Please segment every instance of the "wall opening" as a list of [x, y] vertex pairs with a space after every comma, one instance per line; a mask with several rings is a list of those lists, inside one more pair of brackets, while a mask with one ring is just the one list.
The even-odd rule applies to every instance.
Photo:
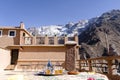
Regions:
[[19, 50], [17, 49], [12, 49], [11, 52], [11, 63], [12, 65], [16, 65], [17, 63], [19, 52]]

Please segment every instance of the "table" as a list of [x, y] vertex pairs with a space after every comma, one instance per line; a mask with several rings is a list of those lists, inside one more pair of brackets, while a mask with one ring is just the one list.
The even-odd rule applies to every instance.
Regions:
[[31, 80], [35, 80], [35, 77], [37, 78], [36, 79], [43, 80], [109, 80], [106, 75], [101, 74], [97, 73], [81, 72], [77, 75], [70, 75], [66, 74], [64, 75], [50, 76], [39, 76], [39, 78], [36, 77], [36, 76], [32, 78], [34, 79]]
[[[51, 76], [37, 76], [32, 74], [30, 75], [17, 75], [15, 76], [14, 74], [15, 79], [12, 77], [12, 80], [105, 80], [109, 80], [105, 75], [97, 73], [93, 74], [94, 73], [82, 72], [81, 72], [77, 75], [69, 75], [67, 74], [63, 75]], [[11, 80], [10, 78], [7, 80]], [[20, 78], [21, 78], [22, 79], [20, 79]], [[93, 78], [94, 78], [95, 79], [93, 79]]]

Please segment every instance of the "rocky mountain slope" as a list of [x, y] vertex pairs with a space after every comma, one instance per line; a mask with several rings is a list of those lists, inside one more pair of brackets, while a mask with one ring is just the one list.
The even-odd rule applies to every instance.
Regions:
[[79, 42], [81, 45], [80, 54], [82, 55], [81, 58], [91, 58], [96, 57], [107, 56], [120, 55], [120, 10], [114, 10], [104, 13], [99, 17], [94, 18], [89, 21], [88, 23], [89, 23], [86, 28], [85, 31], [82, 32], [79, 36]]

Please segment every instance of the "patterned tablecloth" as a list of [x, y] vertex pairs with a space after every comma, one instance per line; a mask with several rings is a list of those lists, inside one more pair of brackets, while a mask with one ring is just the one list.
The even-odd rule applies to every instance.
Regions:
[[[26, 75], [15, 75], [22, 78], [21, 79], [19, 78], [19, 79], [16, 78], [15, 80], [110, 80], [104, 75], [103, 74], [99, 74], [99, 73], [87, 73], [87, 72], [80, 72], [78, 75], [67, 75], [66, 73], [65, 75], [58, 75], [58, 76], [40, 76], [40, 75], [29, 75], [29, 76], [26, 76]], [[11, 79], [9, 78], [8, 80], [14, 80], [14, 79]], [[23, 78], [23, 79], [22, 79]]]
[[[66, 73], [65, 75], [58, 75], [58, 76], [40, 76], [38, 77], [39, 78], [39, 80], [108, 80], [108, 78], [104, 75], [103, 74], [99, 74], [100, 73], [80, 72], [78, 75], [67, 75]], [[37, 76], [34, 76], [33, 79], [30, 80], [34, 80], [35, 79], [35, 77], [37, 77]], [[37, 78], [36, 79], [37, 79]]]

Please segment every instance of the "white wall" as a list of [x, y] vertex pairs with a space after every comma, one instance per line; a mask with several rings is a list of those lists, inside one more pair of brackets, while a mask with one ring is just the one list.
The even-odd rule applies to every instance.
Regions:
[[5, 69], [10, 63], [11, 58], [10, 54], [10, 50], [7, 50], [0, 48], [0, 71]]

